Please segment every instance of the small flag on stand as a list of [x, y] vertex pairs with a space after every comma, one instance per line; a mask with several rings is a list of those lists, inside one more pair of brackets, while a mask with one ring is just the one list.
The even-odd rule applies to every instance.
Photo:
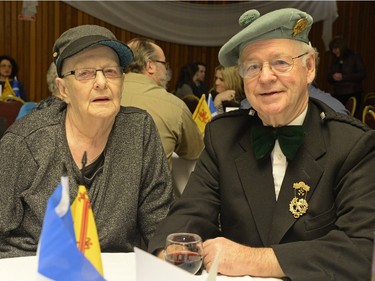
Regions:
[[204, 133], [205, 127], [207, 123], [211, 121], [212, 117], [210, 110], [206, 101], [205, 94], [202, 94], [202, 95], [196, 108], [193, 114], [193, 119], [196, 123], [202, 134]]
[[71, 210], [74, 223], [74, 230], [78, 248], [91, 263], [103, 277], [103, 271], [102, 266], [100, 245], [93, 213], [87, 193], [85, 185], [85, 175], [86, 171], [87, 155], [86, 151], [85, 151], [82, 158], [81, 182], [78, 188], [78, 192], [76, 197], [71, 207]]
[[14, 79], [11, 85], [13, 90], [14, 95], [20, 98], [21, 98], [20, 87], [19, 80], [18, 82], [17, 77], [14, 77]]
[[[4, 90], [3, 88], [0, 96], [0, 100], [3, 101], [13, 100], [18, 101], [22, 103], [26, 103], [21, 98], [17, 96], [8, 79], [6, 79], [4, 86]], [[17, 87], [19, 87], [18, 85]]]
[[2, 96], [4, 97], [9, 96], [16, 96], [15, 92], [14, 92], [12, 87], [8, 79], [6, 79], [4, 86], [4, 88], [2, 92]]
[[[37, 280], [82, 281], [104, 281], [101, 264], [100, 249], [98, 241], [94, 242], [90, 240], [88, 244], [85, 239], [85, 244], [91, 246], [97, 242], [96, 249], [99, 249], [99, 260], [94, 265], [78, 248], [72, 215], [70, 207], [68, 177], [63, 175], [61, 182], [48, 201], [37, 253], [38, 261], [38, 269]], [[96, 228], [94, 226], [95, 235], [91, 236], [97, 239]], [[88, 253], [87, 248], [84, 253]], [[86, 225], [89, 230], [91, 227]], [[81, 195], [79, 192], [77, 198]], [[100, 270], [98, 270], [98, 263]]]
[[208, 96], [207, 103], [211, 113], [212, 118], [216, 116], [217, 115], [217, 111], [215, 106], [213, 100], [211, 93]]
[[87, 191], [84, 185], [79, 185], [79, 188], [77, 196], [74, 201], [71, 208], [74, 225], [74, 229], [78, 248], [92, 264], [96, 269], [99, 273], [103, 275], [103, 272], [100, 252], [100, 246], [94, 218], [87, 193]]

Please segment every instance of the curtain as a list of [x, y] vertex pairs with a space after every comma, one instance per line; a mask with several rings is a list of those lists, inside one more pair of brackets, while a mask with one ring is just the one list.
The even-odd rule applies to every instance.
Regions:
[[323, 31], [322, 38], [327, 50], [329, 42], [332, 36], [332, 25], [337, 17], [337, 10], [336, 1], [255, 1], [237, 2], [224, 4], [202, 4], [187, 2], [159, 1], [64, 1], [73, 7], [82, 11], [94, 17], [125, 30], [147, 37], [158, 40], [186, 45], [214, 47], [222, 45], [236, 33], [240, 30], [238, 20], [241, 14], [250, 9], [257, 9], [262, 15], [273, 10], [287, 7], [300, 9], [308, 13], [314, 18], [314, 22], [323, 21]]

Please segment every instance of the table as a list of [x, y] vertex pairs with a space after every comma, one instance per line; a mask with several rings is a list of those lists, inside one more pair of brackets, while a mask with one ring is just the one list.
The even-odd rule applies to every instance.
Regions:
[[[105, 279], [109, 281], [136, 281], [136, 274], [135, 253], [102, 253], [102, 259]], [[35, 280], [34, 276], [36, 276], [37, 268], [37, 256], [31, 256], [27, 257], [20, 257], [16, 258], [0, 259], [0, 280], [7, 280], [26, 281]], [[280, 281], [280, 279], [268, 278], [256, 278], [248, 276], [242, 277], [234, 277], [218, 276], [216, 280], [219, 281], [274, 281]], [[200, 276], [193, 276], [194, 280], [205, 281], [208, 274], [205, 272]], [[144, 270], [148, 270], [146, 266]]]

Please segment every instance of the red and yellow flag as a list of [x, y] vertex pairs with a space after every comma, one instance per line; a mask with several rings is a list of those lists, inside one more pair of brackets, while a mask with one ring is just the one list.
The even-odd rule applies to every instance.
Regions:
[[202, 94], [202, 95], [196, 108], [193, 114], [193, 119], [196, 123], [202, 134], [204, 133], [205, 127], [207, 123], [211, 121], [212, 117], [211, 112], [206, 101], [205, 94]]
[[2, 92], [2, 96], [6, 97], [7, 96], [16, 96], [14, 91], [13, 90], [13, 89], [8, 79], [6, 79], [4, 86], [4, 88]]
[[93, 214], [87, 193], [87, 191], [84, 185], [79, 185], [77, 196], [72, 204], [71, 209], [73, 219], [76, 238], [78, 248], [92, 264], [103, 277], [103, 271], [101, 257], [101, 253], [99, 241], [95, 222]]
[[24, 103], [24, 102], [21, 98], [17, 97], [8, 79], [6, 79], [4, 86], [4, 88], [0, 96], [0, 101], [6, 101], [13, 100], [18, 101], [22, 103]]

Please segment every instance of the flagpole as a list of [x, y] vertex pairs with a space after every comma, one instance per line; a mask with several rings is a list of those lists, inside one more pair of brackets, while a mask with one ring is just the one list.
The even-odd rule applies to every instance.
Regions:
[[[79, 237], [77, 246], [80, 251], [84, 254], [85, 252], [85, 245], [87, 233], [88, 217], [88, 209], [90, 208], [89, 201], [84, 199], [83, 202], [83, 208], [82, 210], [80, 222], [81, 222], [80, 233], [76, 233], [77, 237]], [[82, 164], [80, 185], [78, 191], [79, 195], [81, 192], [81, 187], [84, 187], [84, 197], [86, 194], [85, 178], [85, 174], [87, 159], [87, 153], [88, 152], [84, 151], [81, 162]]]

